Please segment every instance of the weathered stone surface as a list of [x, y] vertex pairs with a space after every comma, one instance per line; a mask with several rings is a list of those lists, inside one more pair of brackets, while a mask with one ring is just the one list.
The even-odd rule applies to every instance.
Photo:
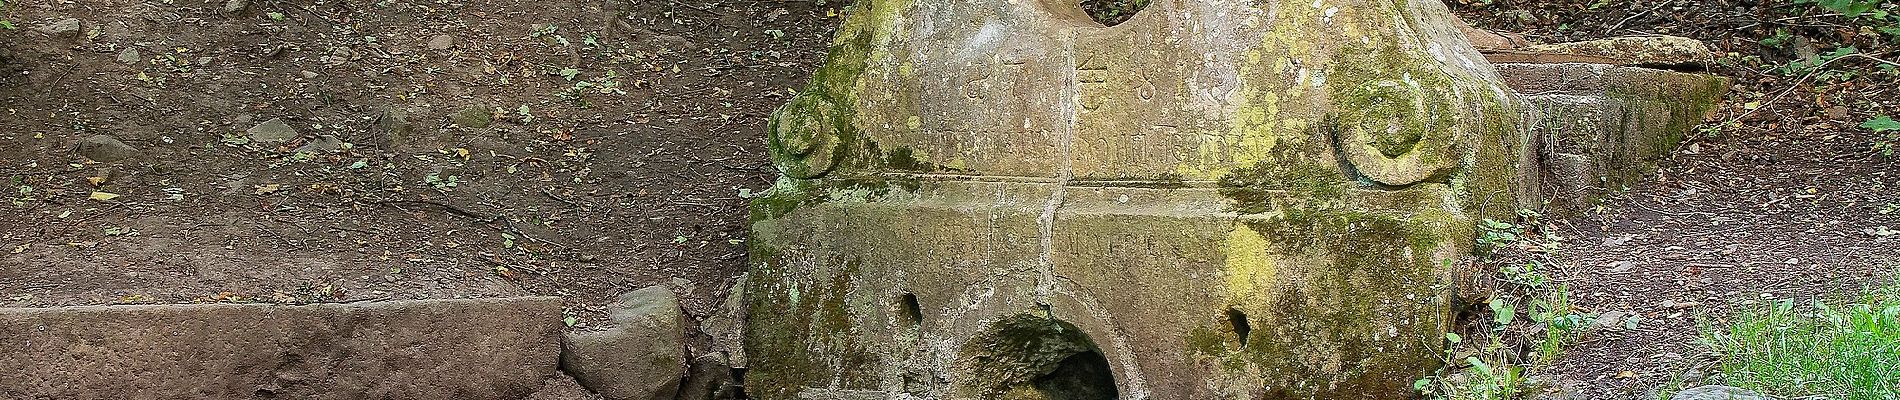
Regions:
[[1522, 120], [1525, 107], [1463, 36], [1439, 1], [1227, 2], [1160, 1], [1112, 29], [1096, 24], [1070, 2], [993, 0], [860, 1], [841, 29], [827, 63], [770, 124], [769, 145], [786, 178], [753, 206], [752, 270], [747, 280], [747, 393], [756, 398], [1034, 398], [1058, 394], [1072, 398], [1206, 399], [1227, 398], [1401, 399], [1411, 397], [1410, 383], [1432, 370], [1451, 313], [1449, 262], [1469, 253], [1474, 217], [1508, 215], [1520, 205], [1531, 160]]
[[298, 137], [299, 133], [295, 129], [291, 127], [281, 118], [274, 118], [257, 125], [247, 130], [247, 134], [253, 142], [268, 144], [280, 143], [292, 140]]
[[1579, 42], [1525, 45], [1507, 49], [1486, 50], [1484, 55], [1494, 63], [1582, 63], [1633, 66], [1660, 66], [1702, 68], [1713, 61], [1713, 53], [1703, 42], [1683, 37], [1654, 35], [1650, 36], [1629, 36]]
[[687, 378], [681, 386], [678, 394], [678, 400], [727, 400], [736, 399], [742, 388], [736, 380], [731, 367], [723, 355], [715, 352], [701, 355], [694, 358], [688, 371]]
[[[886, 0], [859, 2], [840, 30], [826, 64], [769, 123], [768, 146], [784, 177], [769, 194], [754, 201], [745, 337], [748, 395], [764, 399], [952, 398], [1181, 399], [1249, 398], [1410, 399], [1409, 383], [1433, 370], [1452, 308], [1451, 264], [1470, 253], [1475, 218], [1505, 218], [1542, 202], [1546, 176], [1568, 191], [1584, 176], [1628, 179], [1637, 170], [1618, 163], [1655, 159], [1681, 138], [1727, 85], [1717, 78], [1611, 65], [1570, 64], [1555, 72], [1522, 66], [1501, 78], [1439, 1], [1229, 2], [1159, 1], [1114, 28], [1095, 23], [1070, 2], [998, 0]], [[1684, 50], [1625, 57], [1625, 42], [1540, 49], [1640, 65], [1675, 64]], [[1493, 37], [1495, 47], [1518, 47], [1511, 37]]]
[[465, 128], [476, 129], [486, 128], [492, 124], [493, 116], [493, 112], [491, 108], [481, 105], [473, 105], [464, 108], [450, 116], [451, 123], [457, 126]]
[[605, 331], [568, 334], [561, 357], [564, 370], [573, 375], [584, 386], [609, 400], [670, 400], [677, 396], [687, 365], [684, 342], [684, 319], [674, 292], [663, 286], [653, 286], [621, 295], [608, 309], [615, 326]]
[[75, 146], [75, 152], [93, 161], [102, 162], [115, 162], [135, 157], [140, 154], [137, 149], [109, 135], [95, 135], [80, 140]]
[[82, 23], [78, 18], [60, 18], [40, 24], [34, 28], [35, 31], [48, 36], [59, 38], [75, 38], [79, 35], [82, 28]]
[[383, 108], [375, 118], [370, 130], [370, 143], [387, 149], [406, 144], [416, 132], [416, 127], [409, 119], [409, 112], [400, 108], [391, 106]]
[[1773, 400], [1775, 399], [1746, 389], [1727, 386], [1702, 386], [1681, 391], [1671, 397], [1670, 400]]
[[115, 399], [245, 398], [350, 399], [391, 398], [416, 399], [522, 399], [536, 390], [556, 370], [562, 302], [557, 298], [518, 298], [514, 299], [411, 301], [341, 305], [278, 306], [272, 305], [186, 305], [0, 309], [0, 365], [33, 367], [0, 369], [0, 398]]
[[222, 11], [227, 14], [232, 14], [239, 13], [246, 10], [249, 6], [249, 0], [227, 0], [222, 7]]
[[1540, 142], [1539, 151], [1542, 191], [1550, 197], [1552, 207], [1560, 212], [1586, 209], [1609, 192], [1620, 190], [1654, 169], [1658, 161], [1670, 154], [1683, 139], [1712, 112], [1729, 87], [1729, 80], [1719, 76], [1600, 64], [1507, 64], [1496, 64], [1506, 83], [1525, 96], [1539, 112], [1539, 118], [1532, 124], [1534, 137]]
[[525, 400], [597, 400], [602, 399], [599, 395], [589, 392], [573, 378], [565, 374], [557, 373], [546, 381], [541, 388]]
[[455, 46], [455, 38], [453, 35], [434, 35], [426, 44], [427, 48], [434, 50], [447, 50]]
[[344, 149], [347, 143], [334, 136], [328, 135], [323, 135], [312, 139], [296, 149], [292, 152], [318, 154], [325, 154], [338, 151]]

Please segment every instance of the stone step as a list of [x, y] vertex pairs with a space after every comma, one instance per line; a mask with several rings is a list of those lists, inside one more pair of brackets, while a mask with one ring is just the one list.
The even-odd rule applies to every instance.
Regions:
[[0, 367], [0, 399], [171, 399], [196, 398], [375, 399], [521, 399], [530, 396], [555, 374], [561, 352], [562, 300], [553, 296], [470, 300], [433, 300], [292, 306], [239, 304], [107, 306], [56, 308], [0, 308]]

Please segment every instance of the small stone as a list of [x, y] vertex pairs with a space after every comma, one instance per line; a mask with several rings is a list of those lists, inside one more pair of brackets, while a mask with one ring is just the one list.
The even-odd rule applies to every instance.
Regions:
[[66, 36], [77, 36], [81, 29], [82, 25], [81, 20], [74, 18], [65, 18], [43, 24], [35, 28], [36, 31], [49, 36], [61, 37]]
[[93, 161], [100, 162], [113, 162], [132, 158], [139, 154], [138, 150], [109, 135], [95, 135], [81, 140], [76, 145], [75, 149], [77, 153]]
[[305, 70], [300, 72], [300, 76], [301, 76], [305, 79], [312, 79], [316, 78], [320, 75], [314, 72]]
[[141, 61], [141, 54], [136, 48], [126, 48], [117, 55], [117, 60], [122, 63], [127, 64], [136, 64]]
[[1716, 386], [1710, 385], [1693, 388], [1681, 391], [1670, 397], [1670, 400], [1772, 400], [1773, 398], [1745, 389], [1727, 386]]
[[1609, 311], [1598, 316], [1594, 324], [1593, 329], [1597, 330], [1614, 329], [1622, 329], [1622, 320], [1629, 314], [1622, 311]]
[[294, 150], [294, 152], [303, 153], [324, 154], [339, 151], [343, 149], [345, 142], [334, 136], [324, 135], [311, 140], [304, 145]]
[[289, 141], [299, 136], [298, 132], [287, 124], [282, 118], [275, 118], [259, 124], [247, 130], [247, 134], [252, 141], [260, 143], [279, 143]]
[[443, 34], [432, 37], [427, 43], [427, 47], [432, 50], [447, 50], [453, 47], [455, 43], [455, 36]]
[[1825, 109], [1826, 117], [1832, 120], [1844, 120], [1850, 116], [1850, 110], [1846, 107], [1837, 105]]
[[493, 113], [489, 107], [478, 105], [473, 105], [467, 107], [456, 113], [450, 116], [451, 122], [455, 125], [465, 128], [479, 129], [488, 127], [492, 123]]
[[223, 12], [229, 14], [241, 12], [248, 8], [248, 0], [227, 0], [222, 8]]
[[584, 386], [608, 399], [673, 399], [677, 397], [682, 379], [687, 371], [683, 317], [676, 295], [665, 286], [653, 286], [624, 294], [607, 307], [615, 327], [605, 331], [568, 334], [561, 358], [563, 369], [572, 375]]
[[1681, 374], [1679, 377], [1679, 381], [1690, 384], [1697, 384], [1702, 382], [1707, 377], [1700, 369], [1689, 369]]
[[739, 387], [732, 372], [732, 368], [721, 354], [713, 353], [695, 358], [689, 370], [688, 376], [679, 391], [679, 400], [701, 400], [730, 399], [732, 394], [736, 393]]
[[407, 112], [395, 107], [389, 107], [384, 110], [376, 118], [371, 128], [371, 139], [369, 143], [375, 144], [385, 148], [390, 148], [401, 144], [414, 132], [414, 126], [409, 122]]

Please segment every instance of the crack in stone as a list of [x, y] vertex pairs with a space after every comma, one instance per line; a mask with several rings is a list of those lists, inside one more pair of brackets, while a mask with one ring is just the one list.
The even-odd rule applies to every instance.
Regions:
[[1078, 105], [1080, 101], [1079, 72], [1073, 66], [1077, 64], [1075, 45], [1079, 34], [1071, 29], [1063, 42], [1067, 68], [1068, 76], [1062, 88], [1061, 113], [1068, 120], [1064, 130], [1058, 137], [1059, 149], [1058, 171], [1049, 200], [1045, 203], [1042, 215], [1038, 218], [1040, 250], [1038, 265], [1039, 273], [1036, 291], [1036, 303], [1047, 306], [1053, 293], [1056, 281], [1053, 270], [1054, 247], [1054, 224], [1059, 210], [1066, 198], [1066, 189], [1074, 178], [1073, 163], [1073, 144], [1079, 117]]

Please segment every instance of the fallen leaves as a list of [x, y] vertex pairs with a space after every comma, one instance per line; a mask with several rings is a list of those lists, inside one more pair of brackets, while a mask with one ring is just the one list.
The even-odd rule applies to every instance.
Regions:
[[95, 191], [90, 194], [88, 198], [92, 200], [104, 202], [113, 200], [123, 196], [120, 195], [106, 192]]

